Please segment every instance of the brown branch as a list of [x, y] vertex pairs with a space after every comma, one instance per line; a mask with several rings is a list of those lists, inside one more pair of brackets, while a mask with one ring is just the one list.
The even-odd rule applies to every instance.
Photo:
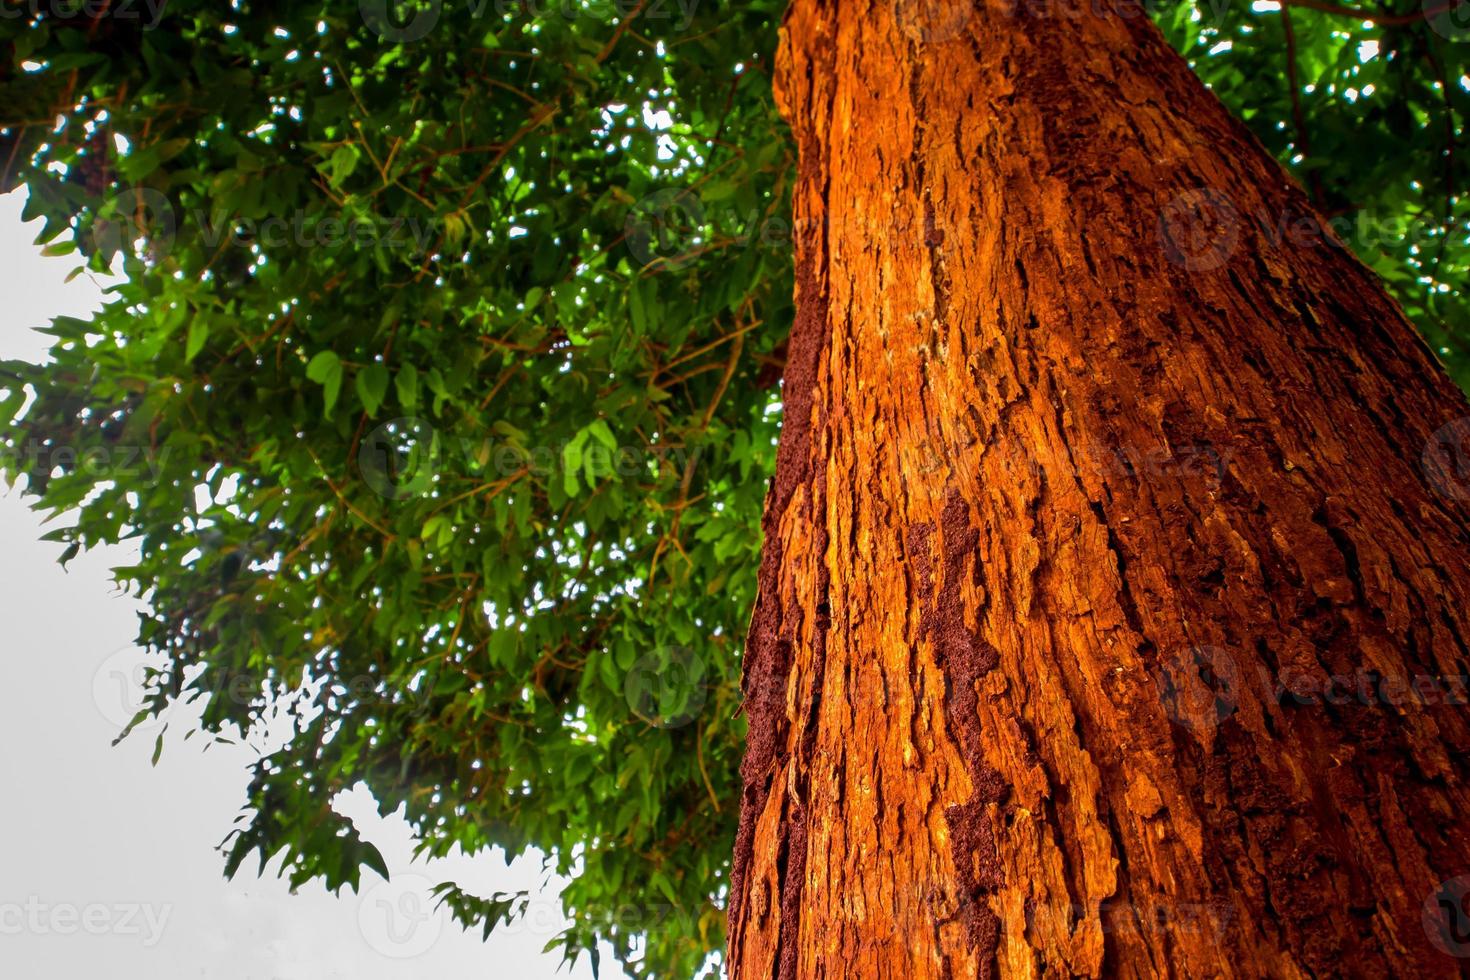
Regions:
[[701, 421], [700, 427], [701, 431], [708, 428], [715, 412], [726, 391], [736, 369], [743, 350], [744, 340], [744, 328], [737, 335], [729, 358], [715, 394], [706, 409]]
[[23, 142], [28, 123], [17, 127], [14, 133], [14, 141], [4, 167], [0, 172], [0, 187], [8, 187], [13, 166], [19, 150]]
[[678, 357], [659, 368], [653, 375], [654, 379], [665, 372], [679, 365], [687, 362], [751, 330], [763, 325], [764, 320], [756, 319], [731, 331], [700, 347], [695, 350]]
[[635, 19], [642, 13], [648, 0], [641, 0], [637, 7], [628, 13], [618, 25], [612, 36], [596, 57], [596, 61], [599, 65], [604, 62], [616, 46], [624, 33]]
[[[1455, 163], [1454, 150], [1457, 140], [1454, 110], [1450, 95], [1447, 78], [1444, 68], [1431, 50], [1426, 50], [1427, 60], [1436, 73], [1445, 110], [1445, 195], [1443, 221], [1443, 233], [1440, 237], [1431, 279], [1438, 283], [1446, 246], [1449, 240], [1454, 212], [1455, 189], [1454, 184]], [[1433, 288], [1431, 284], [1429, 295], [1433, 296]]]
[[321, 472], [322, 477], [338, 500], [348, 511], [364, 523], [376, 531], [388, 541], [395, 541], [397, 536], [375, 522], [350, 502], [331, 478], [327, 474], [327, 470], [315, 453], [308, 449], [308, 453]]
[[1464, 0], [1444, 0], [1432, 7], [1411, 14], [1389, 14], [1347, 7], [1322, 0], [1283, 0], [1283, 13], [1286, 6], [1300, 7], [1326, 13], [1372, 23], [1378, 26], [1405, 26], [1421, 21], [1425, 22], [1454, 7]]
[[[1281, 16], [1286, 39], [1287, 81], [1298, 149], [1305, 161], [1309, 161], [1311, 154], [1304, 113], [1301, 105], [1296, 42], [1289, 6], [1282, 5]], [[1314, 204], [1320, 205], [1322, 201], [1320, 178], [1313, 168], [1308, 167], [1307, 178], [1311, 198]]]
[[702, 732], [697, 732], [695, 739], [698, 766], [708, 795], [716, 813], [721, 812], [721, 806], [715, 793], [704, 761], [702, 749]]

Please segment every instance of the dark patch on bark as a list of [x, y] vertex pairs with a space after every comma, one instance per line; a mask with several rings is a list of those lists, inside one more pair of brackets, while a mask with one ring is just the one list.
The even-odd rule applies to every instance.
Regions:
[[984, 762], [978, 703], [978, 686], [983, 676], [998, 665], [998, 655], [965, 626], [961, 583], [966, 561], [978, 561], [979, 531], [971, 525], [968, 506], [957, 490], [950, 489], [941, 516], [941, 586], [936, 590], [930, 539], [934, 530], [929, 524], [911, 527], [908, 551], [914, 563], [921, 614], [919, 636], [930, 641], [935, 661], [945, 676], [945, 726], [959, 746], [974, 786], [971, 800], [946, 808], [945, 817], [950, 830], [952, 853], [962, 891], [957, 902], [969, 943], [975, 948], [985, 976], [991, 976], [999, 944], [999, 921], [985, 900], [1004, 883], [987, 806], [1003, 802], [1008, 788], [1000, 773]]
[[[787, 609], [779, 585], [784, 556], [778, 527], [801, 486], [808, 488], [806, 519], [810, 522], [817, 562], [817, 590], [825, 610], [830, 586], [825, 561], [827, 540], [824, 493], [813, 469], [813, 405], [823, 353], [828, 343], [826, 278], [818, 267], [817, 250], [809, 246], [798, 250], [796, 317], [786, 345], [783, 384], [783, 423], [776, 468], [762, 520], [764, 544], [758, 578], [758, 595], [745, 648], [742, 684], [748, 727], [746, 754], [741, 764], [742, 804], [733, 857], [727, 915], [731, 976], [736, 975], [744, 920], [743, 899], [754, 852], [755, 826], [771, 792], [771, 780], [784, 764], [790, 733], [785, 693], [800, 637], [801, 609]], [[808, 833], [805, 805], [810, 766], [799, 766], [796, 802], [783, 813], [777, 867], [781, 882], [778, 980], [794, 978]], [[820, 613], [814, 626], [814, 687], [810, 701], [802, 706], [806, 719], [799, 750], [808, 759], [814, 738], [830, 615]], [[800, 180], [820, 181], [825, 170], [825, 152], [811, 134], [801, 141]], [[825, 227], [812, 233], [826, 235]]]

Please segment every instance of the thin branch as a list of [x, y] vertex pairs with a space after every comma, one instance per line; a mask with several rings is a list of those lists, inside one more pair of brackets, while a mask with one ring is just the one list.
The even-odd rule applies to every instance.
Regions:
[[[1431, 50], [1426, 50], [1427, 58], [1437, 77], [1445, 111], [1445, 195], [1442, 234], [1437, 248], [1434, 269], [1430, 277], [1435, 283], [1439, 282], [1446, 246], [1451, 236], [1451, 228], [1454, 212], [1455, 189], [1454, 185], [1455, 165], [1454, 150], [1457, 132], [1453, 105], [1444, 68]], [[1429, 299], [1433, 298], [1433, 285], [1429, 289]], [[1431, 306], [1426, 301], [1426, 310]]]
[[[1305, 161], [1311, 157], [1310, 144], [1300, 97], [1300, 84], [1298, 71], [1296, 39], [1289, 7], [1284, 5], [1280, 10], [1286, 40], [1287, 80], [1294, 124], [1297, 136], [1297, 148]], [[1309, 167], [1307, 175], [1310, 195], [1314, 204], [1320, 205], [1322, 201], [1320, 178], [1314, 169]]]
[[731, 353], [717, 389], [712, 399], [708, 405], [701, 420], [700, 431], [707, 429], [721, 400], [727, 390], [737, 366], [743, 350], [744, 340], [743, 329], [736, 337]]
[[697, 732], [695, 739], [698, 766], [711, 802], [716, 813], [722, 812], [720, 803], [714, 791], [704, 760], [702, 749], [702, 732]]
[[1439, 3], [1415, 13], [1405, 14], [1390, 14], [1342, 6], [1325, 0], [1283, 0], [1283, 7], [1288, 6], [1300, 7], [1339, 16], [1347, 17], [1381, 26], [1403, 26], [1422, 21], [1426, 22], [1452, 8], [1465, 0], [1443, 0]]
[[315, 453], [308, 450], [308, 453], [317, 465], [323, 478], [338, 500], [347, 510], [381, 535], [388, 541], [396, 540], [396, 535], [381, 526], [375, 522], [351, 503], [328, 475], [325, 467]]
[[599, 65], [604, 62], [616, 46], [624, 33], [635, 19], [641, 14], [647, 4], [647, 0], [640, 0], [638, 6], [628, 13], [618, 25], [612, 36], [596, 57], [596, 61]]
[[695, 358], [751, 330], [763, 325], [764, 320], [756, 319], [731, 331], [700, 347], [695, 350], [678, 357], [659, 368], [653, 375], [655, 379], [666, 371]]

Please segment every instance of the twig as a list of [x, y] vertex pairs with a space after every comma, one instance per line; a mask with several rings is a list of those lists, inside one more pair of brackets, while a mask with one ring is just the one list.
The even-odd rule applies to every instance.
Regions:
[[324, 480], [342, 505], [352, 514], [390, 541], [396, 540], [396, 536], [375, 522], [352, 504], [343, 494], [327, 473], [325, 468], [315, 453], [308, 449], [309, 454], [320, 470]]
[[734, 345], [717, 389], [702, 418], [700, 427], [701, 431], [708, 427], [716, 410], [726, 391], [736, 369], [743, 349], [744, 339], [744, 329], [735, 338]]
[[654, 378], [673, 368], [713, 349], [762, 325], [764, 321], [757, 319], [721, 336], [693, 351], [679, 357], [660, 367], [654, 374]]
[[596, 57], [598, 65], [606, 60], [634, 19], [642, 13], [647, 4], [647, 0], [640, 0], [639, 4], [623, 18], [615, 30], [612, 36]]
[[[1281, 7], [1281, 17], [1286, 39], [1287, 79], [1298, 149], [1305, 161], [1310, 161], [1311, 153], [1304, 115], [1300, 98], [1300, 86], [1298, 74], [1296, 39], [1288, 5]], [[1322, 201], [1320, 178], [1314, 169], [1308, 166], [1308, 184], [1313, 204], [1321, 205]]]
[[703, 757], [701, 733], [696, 733], [696, 750], [698, 765], [707, 791], [712, 804], [717, 813], [721, 812], [720, 804], [713, 789]]
[[[1454, 211], [1453, 204], [1455, 196], [1454, 181], [1455, 160], [1454, 151], [1456, 140], [1455, 116], [1444, 68], [1430, 49], [1425, 52], [1431, 67], [1435, 70], [1445, 108], [1445, 202], [1443, 220], [1443, 231], [1436, 252], [1435, 264], [1431, 279], [1438, 283], [1446, 246], [1449, 240]], [[1433, 297], [1433, 286], [1429, 286], [1429, 296]]]
[[1464, 0], [1444, 0], [1432, 7], [1411, 14], [1389, 14], [1346, 7], [1323, 0], [1284, 0], [1283, 6], [1295, 6], [1372, 23], [1379, 26], [1403, 26], [1422, 21], [1427, 22], [1442, 13], [1451, 9]]

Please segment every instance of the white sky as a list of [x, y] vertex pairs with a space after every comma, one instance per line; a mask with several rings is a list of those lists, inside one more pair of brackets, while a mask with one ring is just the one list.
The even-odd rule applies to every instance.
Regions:
[[[405, 821], [378, 819], [365, 791], [342, 806], [383, 853], [394, 878], [387, 884], [365, 870], [362, 894], [331, 895], [317, 882], [292, 895], [271, 867], [257, 880], [251, 858], [233, 883], [224, 880], [218, 846], [239, 813], [254, 749], [184, 740], [175, 722], [157, 768], [150, 767], [152, 733], [109, 745], [133, 706], [126, 682], [144, 658], [132, 647], [138, 604], [112, 587], [109, 568], [127, 562], [123, 548], [83, 553], [64, 572], [56, 562], [61, 546], [40, 542], [40, 516], [0, 484], [0, 787], [0, 976], [28, 980], [104, 976], [112, 980], [336, 980], [374, 980], [566, 977], [558, 955], [540, 952], [561, 927], [554, 882], [546, 883], [537, 858], [506, 865], [500, 855], [411, 863], [412, 841]], [[40, 359], [49, 339], [32, 331], [56, 314], [84, 315], [98, 304], [102, 285], [85, 276], [64, 284], [76, 257], [42, 258], [32, 243], [39, 225], [21, 225], [22, 195], [0, 196], [0, 358]], [[432, 910], [429, 887], [450, 878], [478, 894], [526, 889], [533, 891], [532, 916], [483, 942]], [[605, 949], [602, 976], [621, 975]], [[585, 956], [572, 977], [591, 977]]]

